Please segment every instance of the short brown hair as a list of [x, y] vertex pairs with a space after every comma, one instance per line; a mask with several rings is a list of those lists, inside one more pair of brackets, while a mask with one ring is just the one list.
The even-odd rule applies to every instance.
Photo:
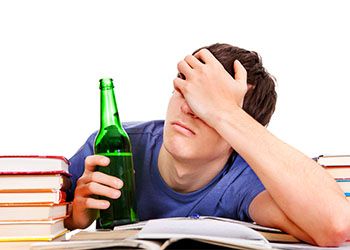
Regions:
[[243, 109], [255, 119], [264, 126], [267, 126], [275, 109], [277, 98], [277, 94], [275, 90], [275, 83], [276, 79], [263, 67], [262, 60], [259, 54], [253, 51], [250, 51], [227, 44], [217, 43], [215, 44], [198, 49], [193, 54], [204, 48], [209, 50], [224, 67], [229, 74], [233, 77], [235, 76], [233, 64], [236, 59], [240, 61], [247, 71], [247, 82], [253, 86], [246, 94], [244, 100]]

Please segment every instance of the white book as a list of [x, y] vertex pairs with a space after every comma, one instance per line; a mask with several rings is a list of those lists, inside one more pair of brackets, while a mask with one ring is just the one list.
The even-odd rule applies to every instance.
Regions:
[[69, 203], [59, 203], [61, 204], [47, 203], [0, 203], [0, 221], [14, 221], [12, 220], [21, 221], [44, 220], [54, 220], [60, 218], [67, 217], [67, 207]]
[[53, 189], [58, 190], [69, 190], [71, 183], [70, 177], [68, 175], [58, 174], [7, 174], [9, 175], [4, 174], [0, 175], [0, 190], [40, 190], [49, 190]]
[[326, 167], [327, 166], [350, 166], [350, 155], [321, 155], [315, 158], [315, 160], [321, 165]]
[[24, 241], [45, 240], [51, 240], [68, 231], [65, 229], [63, 219], [57, 219], [59, 220], [45, 221], [38, 221], [16, 222], [0, 222], [0, 241]]

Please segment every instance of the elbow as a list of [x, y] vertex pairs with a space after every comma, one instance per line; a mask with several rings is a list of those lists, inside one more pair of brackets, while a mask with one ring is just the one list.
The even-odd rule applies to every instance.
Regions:
[[314, 238], [316, 244], [321, 247], [337, 247], [344, 243], [347, 239], [348, 236], [349, 238], [350, 229], [350, 225], [348, 222], [344, 221], [340, 221], [336, 223], [330, 223], [324, 233], [322, 233], [318, 235]]

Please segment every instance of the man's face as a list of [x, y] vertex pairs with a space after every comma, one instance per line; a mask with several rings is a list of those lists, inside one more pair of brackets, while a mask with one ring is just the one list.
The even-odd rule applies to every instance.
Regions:
[[214, 129], [210, 127], [195, 115], [188, 105], [181, 93], [175, 90], [169, 102], [168, 107], [164, 129], [164, 145], [166, 150], [175, 158], [194, 163], [208, 162], [216, 159], [220, 157], [227, 157], [227, 159], [232, 151], [230, 146]]

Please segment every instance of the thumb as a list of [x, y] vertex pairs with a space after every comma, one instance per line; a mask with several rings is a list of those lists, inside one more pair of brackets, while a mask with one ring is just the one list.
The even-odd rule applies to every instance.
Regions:
[[235, 80], [239, 81], [243, 83], [246, 83], [247, 81], [247, 74], [246, 70], [240, 62], [239, 60], [235, 60], [234, 63], [233, 67], [234, 67], [235, 76]]

